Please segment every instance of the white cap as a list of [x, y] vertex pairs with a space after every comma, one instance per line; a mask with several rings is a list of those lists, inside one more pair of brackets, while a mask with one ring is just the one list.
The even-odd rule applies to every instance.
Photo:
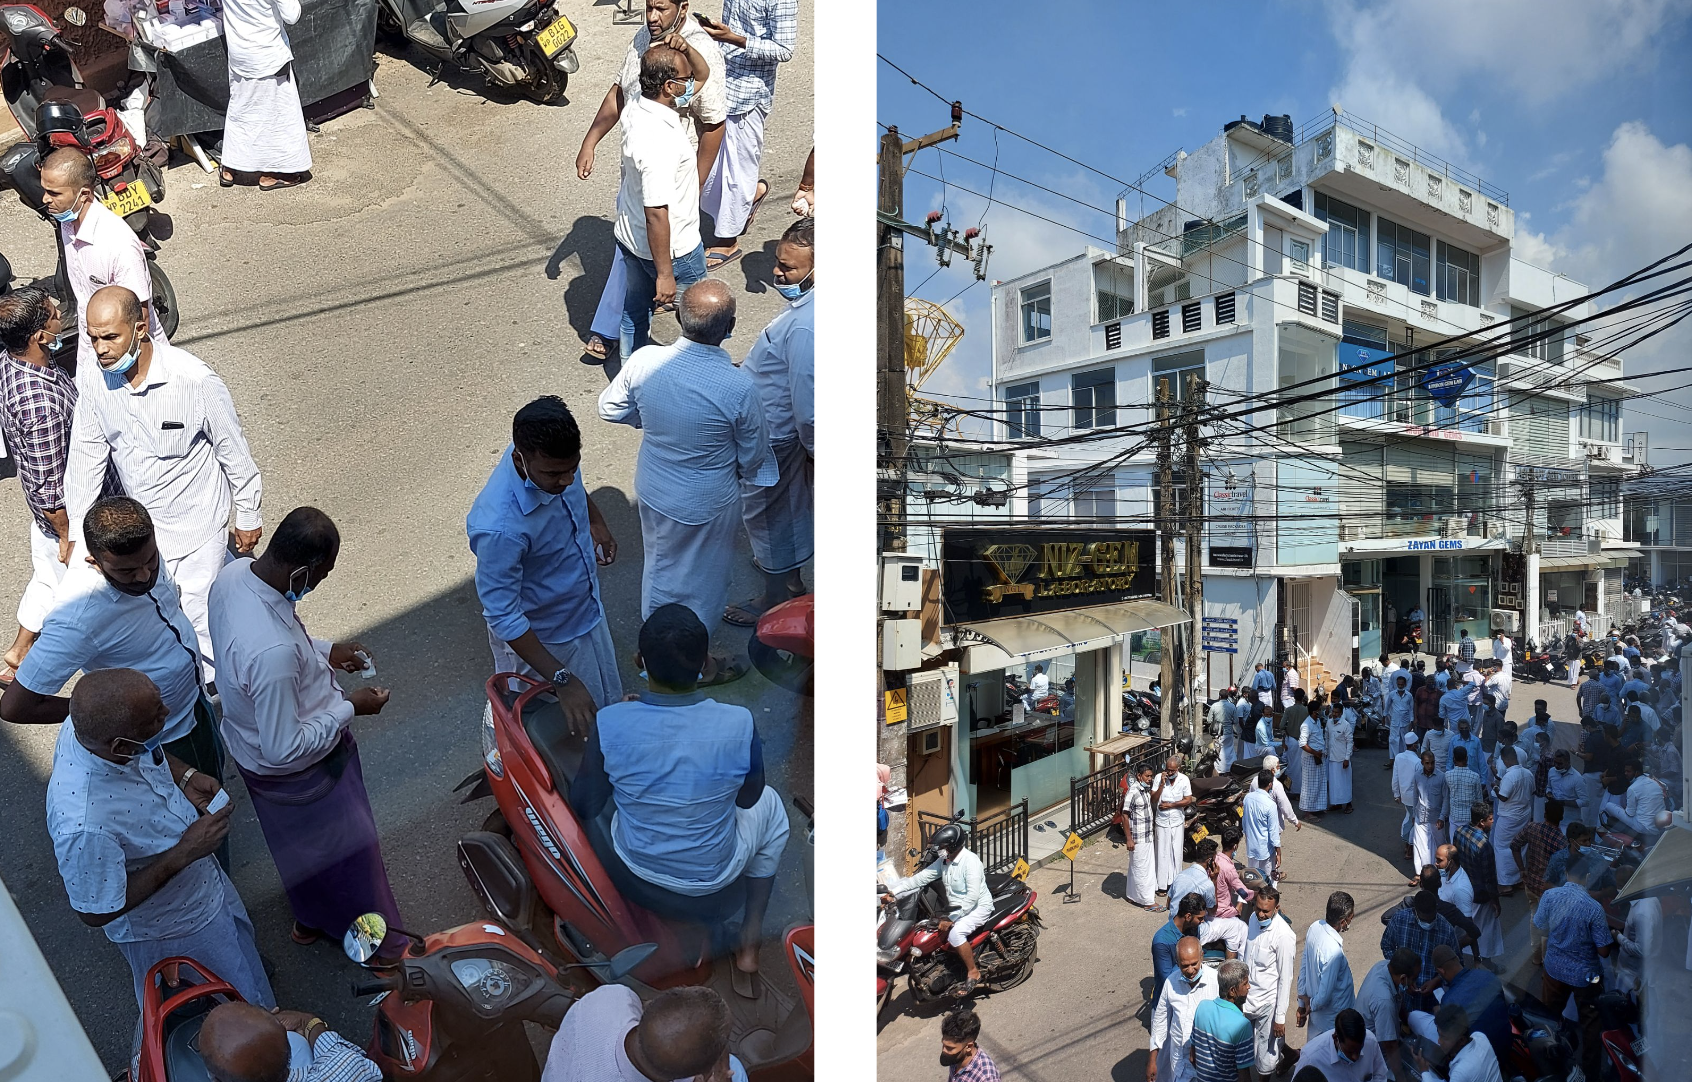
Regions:
[[1404, 742], [1407, 747], [1418, 742], [1418, 735], [1412, 731], [1406, 733], [1404, 737]]

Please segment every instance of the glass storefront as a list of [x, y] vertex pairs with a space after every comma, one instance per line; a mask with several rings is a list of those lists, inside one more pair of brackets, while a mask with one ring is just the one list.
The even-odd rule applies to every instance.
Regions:
[[1491, 633], [1492, 571], [1492, 557], [1485, 555], [1435, 559], [1433, 571], [1433, 594], [1445, 593], [1446, 606], [1435, 605], [1436, 611], [1430, 614], [1443, 641], [1456, 644], [1464, 630], [1477, 641], [1489, 638]]
[[1358, 660], [1363, 664], [1368, 664], [1378, 659], [1386, 642], [1383, 623], [1382, 560], [1353, 560], [1342, 563], [1342, 585], [1346, 592], [1356, 598], [1358, 603], [1357, 648]]
[[[973, 788], [976, 818], [994, 813], [1027, 798], [1030, 811], [1043, 809], [1068, 799], [1070, 779], [1088, 771], [1086, 746], [1098, 725], [1097, 666], [1103, 651], [1067, 654], [1006, 669], [970, 673], [964, 682], [967, 717], [959, 717], [969, 735], [967, 764], [968, 782]], [[1043, 695], [1034, 695], [1035, 676], [1043, 676]]]

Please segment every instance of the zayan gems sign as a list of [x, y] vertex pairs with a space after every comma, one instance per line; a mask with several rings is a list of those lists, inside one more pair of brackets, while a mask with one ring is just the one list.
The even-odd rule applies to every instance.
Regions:
[[958, 623], [1065, 610], [1152, 597], [1156, 593], [1155, 534], [1151, 531], [1093, 531], [1052, 528], [1041, 530], [945, 530], [942, 539], [942, 580], [947, 622]]

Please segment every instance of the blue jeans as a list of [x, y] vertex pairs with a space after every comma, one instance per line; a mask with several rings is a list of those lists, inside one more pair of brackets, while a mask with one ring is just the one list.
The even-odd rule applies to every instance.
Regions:
[[[651, 318], [657, 283], [657, 270], [652, 260], [640, 256], [621, 245], [627, 275], [620, 338], [620, 355], [625, 362], [634, 351], [648, 344]], [[686, 256], [672, 258], [672, 269], [678, 298], [685, 289], [706, 277], [704, 249], [701, 243]]]

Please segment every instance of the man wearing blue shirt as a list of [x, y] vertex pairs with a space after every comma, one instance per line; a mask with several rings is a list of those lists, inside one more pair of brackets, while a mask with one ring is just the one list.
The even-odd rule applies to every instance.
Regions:
[[1571, 994], [1575, 1000], [1582, 1031], [1581, 1066], [1588, 1078], [1599, 1078], [1602, 1055], [1597, 1001], [1602, 988], [1600, 959], [1611, 955], [1615, 943], [1603, 907], [1586, 890], [1598, 862], [1595, 856], [1587, 855], [1568, 864], [1565, 883], [1543, 893], [1533, 919], [1534, 926], [1546, 934], [1541, 999], [1553, 1014], [1561, 1015]]
[[1619, 702], [1621, 697], [1621, 691], [1625, 681], [1614, 658], [1605, 661], [1603, 670], [1598, 677], [1599, 684], [1609, 693], [1612, 702]]
[[745, 905], [734, 975], [738, 992], [756, 995], [748, 975], [757, 972], [762, 923], [790, 828], [781, 796], [765, 784], [762, 746], [748, 709], [706, 698], [697, 690], [710, 643], [704, 625], [688, 607], [675, 602], [656, 608], [640, 630], [638, 660], [647, 675], [648, 691], [635, 700], [612, 703], [599, 711], [568, 797], [608, 872], [628, 899], [668, 919], [724, 923]]
[[1176, 969], [1176, 946], [1183, 937], [1200, 937], [1206, 910], [1202, 896], [1188, 894], [1172, 904], [1172, 915], [1152, 938], [1153, 979], [1154, 983], [1152, 1001], [1154, 1009], [1161, 995], [1168, 975]]
[[475, 582], [488, 629], [496, 672], [512, 671], [551, 682], [573, 733], [586, 735], [597, 709], [623, 697], [615, 651], [604, 612], [596, 568], [614, 561], [618, 544], [584, 486], [580, 472], [581, 440], [578, 425], [561, 398], [545, 395], [520, 409], [513, 420], [513, 440], [471, 508], [467, 521], [468, 544], [476, 558]]

